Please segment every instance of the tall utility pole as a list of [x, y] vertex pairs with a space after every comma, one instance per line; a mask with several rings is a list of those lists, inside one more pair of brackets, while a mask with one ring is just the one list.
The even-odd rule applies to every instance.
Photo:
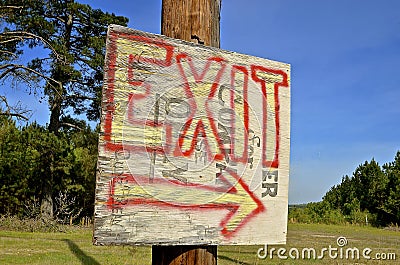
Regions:
[[[173, 38], [180, 39], [218, 48], [220, 47], [220, 18], [221, 0], [163, 0], [162, 3], [162, 17], [161, 34]], [[203, 246], [190, 246], [152, 246], [152, 265], [217, 265], [217, 246], [213, 245]]]
[[162, 0], [162, 11], [161, 34], [170, 37], [184, 40], [219, 48], [220, 46], [220, 16], [221, 0], [182, 0], [178, 1], [174, 0]]

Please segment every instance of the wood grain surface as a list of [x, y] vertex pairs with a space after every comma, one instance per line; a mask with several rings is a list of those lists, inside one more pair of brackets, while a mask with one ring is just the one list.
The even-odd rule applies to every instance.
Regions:
[[245, 55], [112, 25], [108, 32], [98, 165], [96, 189], [94, 243], [100, 245], [118, 244], [127, 245], [149, 244], [158, 245], [280, 244], [286, 241], [290, 143], [290, 64]]

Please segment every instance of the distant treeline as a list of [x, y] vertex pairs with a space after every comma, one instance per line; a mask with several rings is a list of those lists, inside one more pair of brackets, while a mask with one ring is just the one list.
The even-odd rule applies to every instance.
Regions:
[[314, 202], [297, 206], [293, 205], [289, 206], [289, 222], [315, 223], [338, 224], [350, 223], [353, 224], [367, 224], [375, 226], [400, 225], [400, 150], [396, 155], [394, 161], [383, 165], [382, 167], [373, 159], [358, 166], [351, 176], [344, 176], [340, 184], [334, 186], [328, 191], [320, 202]]

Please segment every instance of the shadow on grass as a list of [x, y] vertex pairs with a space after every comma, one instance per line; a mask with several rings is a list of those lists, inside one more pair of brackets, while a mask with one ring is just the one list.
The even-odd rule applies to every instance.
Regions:
[[63, 241], [67, 243], [70, 250], [81, 262], [84, 265], [100, 265], [100, 263], [95, 260], [95, 259], [88, 255], [80, 249], [78, 245], [77, 245], [72, 241], [68, 239], [63, 239]]
[[233, 262], [235, 262], [235, 264], [246, 265], [252, 265], [249, 263], [247, 263], [236, 259], [230, 258], [226, 256], [220, 255], [218, 255], [218, 259], [225, 260]]

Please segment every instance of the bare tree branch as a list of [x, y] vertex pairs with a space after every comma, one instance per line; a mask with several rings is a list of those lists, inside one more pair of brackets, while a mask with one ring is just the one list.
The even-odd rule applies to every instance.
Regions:
[[[0, 41], [1, 44], [3, 44], [11, 42], [20, 41], [24, 39], [25, 38], [19, 37], [13, 37], [15, 38], [11, 38], [4, 40]], [[3, 34], [5, 33], [0, 33]]]
[[[0, 12], [3, 12], [3, 10], [8, 9], [16, 9], [20, 11], [21, 12], [24, 7], [25, 6], [0, 6]], [[0, 14], [0, 18], [6, 17], [9, 14]]]
[[0, 9], [21, 9], [24, 7], [22, 6], [1, 6]]
[[0, 115], [3, 116], [15, 117], [18, 119], [29, 120], [29, 116], [28, 118], [26, 115], [31, 113], [31, 110], [28, 110], [24, 108], [23, 109], [20, 102], [19, 102], [14, 106], [10, 106], [5, 96], [0, 95], [0, 106], [3, 104], [5, 105], [5, 110], [3, 111], [1, 107], [0, 108]]
[[9, 51], [4, 50], [0, 50], [0, 53], [3, 53], [11, 55], [12, 57], [16, 57], [18, 56], [14, 53]]
[[7, 75], [16, 71], [17, 69], [21, 69], [34, 74], [42, 78], [55, 83], [58, 85], [58, 88], [50, 84], [54, 91], [60, 96], [63, 94], [59, 91], [62, 91], [62, 83], [56, 80], [37, 71], [31, 68], [27, 67], [23, 65], [13, 64], [6, 64], [4, 65], [0, 65], [0, 70], [3, 69], [7, 69], [5, 70], [0, 75], [0, 80], [6, 76]]
[[1, 112], [0, 111], [0, 115], [3, 116], [16, 117], [18, 119], [29, 120], [29, 118], [25, 116], [24, 116], [21, 114], [17, 113]]
[[[44, 43], [46, 47], [48, 47], [55, 55], [57, 59], [58, 60], [62, 61], [63, 60], [62, 56], [57, 53], [57, 52], [47, 40], [35, 34], [23, 31], [12, 31], [8, 32], [2, 32], [0, 35], [0, 36], [3, 35], [6, 37], [10, 36], [11, 37], [13, 38], [12, 41], [27, 39], [37, 39]], [[7, 42], [10, 40], [5, 40], [1, 42], [3, 43]]]
[[81, 131], [84, 129], [74, 124], [65, 122], [63, 122], [59, 125], [63, 126], [70, 127], [78, 130]]
[[90, 100], [95, 100], [96, 98], [97, 97], [92, 97], [80, 95], [74, 94], [75, 95], [70, 95], [66, 96], [66, 99], [75, 99]]

